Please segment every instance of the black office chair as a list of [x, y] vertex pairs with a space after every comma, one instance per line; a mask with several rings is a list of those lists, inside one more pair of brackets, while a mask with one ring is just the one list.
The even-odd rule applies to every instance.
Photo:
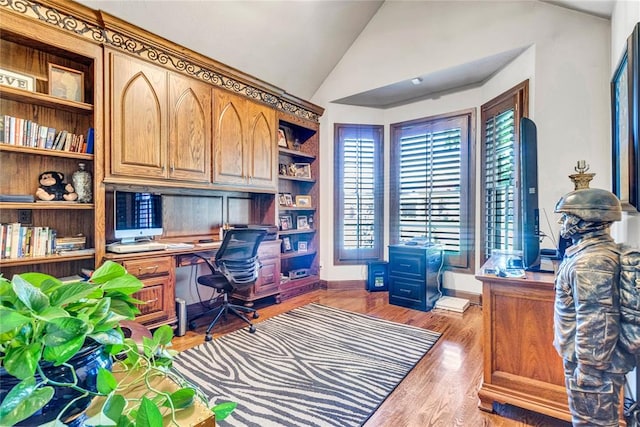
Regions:
[[231, 312], [249, 325], [249, 332], [253, 333], [257, 329], [243, 313], [252, 313], [254, 319], [258, 318], [259, 314], [255, 309], [229, 303], [229, 295], [234, 291], [244, 289], [253, 285], [257, 279], [261, 265], [257, 255], [259, 246], [267, 233], [263, 230], [246, 228], [248, 229], [232, 229], [226, 232], [225, 237], [221, 246], [215, 255], [215, 259], [212, 263], [208, 258], [199, 254], [194, 255], [203, 259], [211, 270], [211, 274], [201, 276], [196, 279], [198, 284], [216, 289], [224, 295], [222, 305], [197, 315], [190, 319], [189, 324], [190, 329], [196, 329], [196, 319], [213, 313], [217, 313], [206, 331], [205, 341], [212, 340], [211, 331], [221, 316], [226, 319], [227, 312]]

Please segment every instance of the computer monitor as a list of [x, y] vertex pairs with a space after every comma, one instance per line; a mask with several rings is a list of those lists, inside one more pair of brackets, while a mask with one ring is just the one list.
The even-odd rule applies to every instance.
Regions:
[[137, 240], [142, 240], [150, 238], [154, 236], [162, 235], [163, 231], [162, 224], [162, 196], [158, 194], [143, 192], [136, 192], [114, 191], [114, 237], [121, 240], [122, 244], [133, 243]]

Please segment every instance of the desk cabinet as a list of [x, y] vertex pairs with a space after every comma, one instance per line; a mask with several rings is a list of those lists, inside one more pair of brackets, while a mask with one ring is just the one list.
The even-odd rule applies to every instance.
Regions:
[[280, 280], [280, 240], [275, 240], [271, 241], [265, 241], [261, 243], [258, 252], [258, 256], [262, 266], [260, 270], [259, 276], [255, 284], [251, 287], [240, 292], [233, 293], [233, 297], [249, 302], [272, 295], [279, 294], [280, 290], [279, 284]]
[[400, 245], [390, 245], [389, 250], [389, 303], [423, 311], [431, 310], [439, 296], [438, 276], [442, 260], [442, 250], [438, 247], [431, 247]]
[[134, 294], [134, 297], [147, 303], [139, 306], [141, 314], [136, 317], [136, 321], [143, 324], [151, 329], [166, 324], [173, 324], [177, 322], [175, 307], [175, 273], [174, 260], [172, 256], [154, 256], [156, 257], [136, 258], [125, 259], [122, 263], [126, 270], [140, 279], [144, 285], [143, 289]]

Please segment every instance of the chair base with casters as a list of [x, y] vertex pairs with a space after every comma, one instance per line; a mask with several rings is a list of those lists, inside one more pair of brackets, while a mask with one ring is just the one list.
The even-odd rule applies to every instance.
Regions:
[[256, 281], [261, 267], [257, 254], [258, 248], [266, 233], [262, 230], [256, 229], [234, 229], [227, 232], [220, 248], [216, 253], [213, 263], [209, 258], [198, 254], [193, 254], [204, 260], [212, 273], [197, 278], [197, 284], [215, 289], [223, 295], [223, 301], [221, 305], [189, 319], [189, 328], [193, 330], [196, 326], [195, 320], [204, 316], [216, 314], [206, 330], [205, 341], [211, 341], [212, 337], [211, 332], [221, 317], [226, 318], [228, 313], [235, 315], [249, 325], [249, 332], [253, 333], [257, 330], [245, 314], [251, 314], [255, 320], [259, 317], [258, 312], [252, 308], [230, 303], [229, 297], [235, 290], [242, 290], [253, 285]]
[[207, 328], [205, 335], [205, 341], [212, 341], [212, 336], [211, 331], [221, 317], [226, 321], [229, 312], [235, 315], [249, 325], [249, 332], [253, 333], [257, 330], [254, 324], [246, 317], [244, 313], [251, 314], [253, 319], [256, 319], [260, 316], [256, 309], [230, 303], [228, 297], [228, 292], [223, 292], [223, 301], [221, 305], [192, 317], [189, 321], [189, 328], [194, 331], [197, 327], [196, 319], [216, 313], [215, 316]]

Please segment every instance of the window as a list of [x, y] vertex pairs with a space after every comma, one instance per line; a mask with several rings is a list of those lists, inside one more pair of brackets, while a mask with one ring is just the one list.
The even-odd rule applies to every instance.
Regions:
[[481, 137], [482, 145], [481, 202], [482, 222], [481, 242], [482, 246], [481, 260], [482, 264], [490, 257], [493, 250], [510, 250], [521, 247], [520, 234], [517, 229], [520, 215], [520, 199], [516, 184], [519, 173], [519, 161], [520, 157], [519, 134], [520, 118], [527, 116], [528, 94], [528, 80], [483, 105], [481, 109], [481, 119], [483, 126]]
[[334, 260], [335, 264], [346, 263], [357, 264], [372, 260], [380, 260], [383, 256], [383, 203], [384, 199], [383, 188], [383, 126], [367, 125], [334, 124], [335, 144], [335, 197]]
[[391, 159], [390, 207], [391, 211], [390, 239], [393, 244], [417, 237], [423, 237], [430, 241], [443, 245], [445, 252], [445, 262], [449, 267], [466, 271], [473, 268], [473, 219], [472, 198], [474, 191], [474, 178], [472, 153], [474, 144], [473, 125], [476, 116], [473, 110], [459, 112], [394, 124], [391, 125], [392, 152]]

